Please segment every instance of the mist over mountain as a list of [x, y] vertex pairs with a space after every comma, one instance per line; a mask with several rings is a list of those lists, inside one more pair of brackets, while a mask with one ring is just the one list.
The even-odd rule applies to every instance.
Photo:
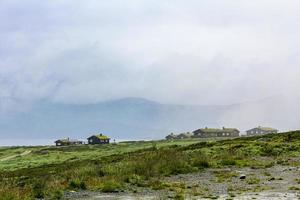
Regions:
[[[157, 139], [162, 138], [171, 132], [179, 132], [192, 131], [198, 128], [206, 126], [213, 127], [236, 127], [243, 131], [254, 126], [262, 125], [267, 126], [273, 126], [282, 130], [299, 128], [298, 124], [296, 120], [299, 116], [294, 108], [279, 96], [252, 102], [230, 105], [213, 105], [209, 106], [193, 105], [181, 105], [163, 104], [145, 99], [139, 98], [126, 98], [93, 104], [81, 105], [76, 105], [50, 102], [45, 100], [38, 101], [33, 104], [28, 103], [23, 110], [15, 106], [17, 110], [8, 112], [2, 111], [0, 116], [1, 138], [44, 139], [52, 139], [65, 137], [84, 138], [88, 137], [91, 133], [102, 132], [116, 139]], [[11, 99], [10, 105], [13, 101], [17, 105], [19, 104]], [[7, 99], [4, 103], [9, 103]], [[292, 117], [291, 110], [294, 111]]]

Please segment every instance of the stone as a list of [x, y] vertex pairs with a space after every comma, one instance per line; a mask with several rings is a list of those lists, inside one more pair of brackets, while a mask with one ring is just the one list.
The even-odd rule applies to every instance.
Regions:
[[241, 174], [239, 178], [243, 180], [244, 179], [246, 179], [246, 175], [245, 174]]

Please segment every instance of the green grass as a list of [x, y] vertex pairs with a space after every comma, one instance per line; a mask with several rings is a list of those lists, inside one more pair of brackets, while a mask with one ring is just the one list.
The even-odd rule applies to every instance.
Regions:
[[[276, 134], [246, 138], [239, 138], [228, 140], [212, 141], [186, 140], [139, 142], [129, 142], [99, 146], [91, 146], [87, 145], [71, 147], [30, 147], [4, 148], [0, 150], [2, 158], [18, 155], [25, 151], [31, 151], [31, 153], [24, 156], [18, 156], [0, 163], [0, 197], [4, 199], [29, 199], [41, 197], [49, 199], [62, 198], [62, 192], [70, 190], [93, 190], [105, 192], [115, 192], [126, 190], [132, 186], [147, 187], [154, 189], [163, 189], [169, 186], [159, 180], [166, 176], [195, 172], [209, 168], [226, 168], [230, 166], [241, 167], [266, 168], [272, 166], [275, 162], [285, 160], [300, 155], [300, 131], [281, 134]], [[227, 181], [238, 175], [228, 172], [225, 176], [221, 173], [216, 175], [219, 181]], [[257, 184], [257, 179], [248, 184]], [[263, 141], [258, 139], [265, 137]]]
[[[84, 145], [80, 146], [58, 147], [53, 146], [31, 147], [22, 147], [0, 148], [0, 170], [3, 171], [11, 171], [23, 168], [32, 168], [50, 164], [58, 164], [66, 162], [71, 162], [80, 160], [93, 159], [100, 159], [101, 157], [137, 151], [138, 150], [146, 149], [155, 146], [159, 148], [164, 146], [177, 145], [181, 146], [193, 144], [200, 141], [196, 139], [189, 139], [187, 140], [180, 140], [168, 141], [164, 140], [160, 141], [132, 142], [125, 142], [116, 144], [102, 145]], [[23, 156], [18, 156], [27, 151], [31, 151], [31, 153], [27, 155]], [[1, 162], [1, 160], [12, 156], [17, 156], [10, 159]]]

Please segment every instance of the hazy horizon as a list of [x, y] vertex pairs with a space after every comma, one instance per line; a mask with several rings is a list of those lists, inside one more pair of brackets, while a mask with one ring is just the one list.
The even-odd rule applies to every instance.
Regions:
[[[127, 138], [131, 131], [133, 136], [145, 137], [153, 131], [153, 138], [170, 130], [180, 131], [195, 128], [198, 120], [199, 126], [231, 126], [244, 128], [259, 125], [275, 126], [285, 130], [300, 129], [297, 120], [300, 116], [300, 91], [300, 42], [298, 38], [300, 34], [300, 1], [266, 0], [243, 1], [223, 0], [184, 1], [178, 0], [154, 1], [138, 0], [126, 1], [116, 0], [106, 1], [92, 0], [88, 1], [68, 0], [38, 1], [0, 0], [0, 138], [27, 136], [44, 138], [50, 134], [57, 138], [58, 131], [76, 136], [80, 133], [100, 130], [117, 132], [126, 129], [125, 133], [118, 133], [123, 138]], [[133, 107], [129, 109], [122, 107], [124, 113], [119, 113], [116, 108], [109, 110], [101, 107], [98, 112], [105, 112], [112, 118], [106, 118], [97, 113], [92, 116], [83, 111], [75, 109], [76, 105], [91, 105], [129, 97], [146, 99], [168, 105], [163, 108], [156, 107], [149, 111], [147, 106], [143, 108]], [[169, 105], [226, 105], [231, 106], [237, 104], [244, 105], [222, 109], [189, 111], [177, 108], [169, 109]], [[68, 105], [69, 111], [63, 114], [55, 107], [56, 103]], [[75, 112], [78, 123], [84, 121], [82, 127], [73, 126], [71, 119]], [[139, 117], [144, 119], [143, 128], [136, 121]], [[54, 133], [50, 133], [52, 124], [47, 124], [47, 120], [54, 123]], [[41, 106], [40, 101], [48, 102], [50, 104]], [[120, 126], [119, 130], [112, 126]], [[55, 118], [61, 119], [56, 123]]]

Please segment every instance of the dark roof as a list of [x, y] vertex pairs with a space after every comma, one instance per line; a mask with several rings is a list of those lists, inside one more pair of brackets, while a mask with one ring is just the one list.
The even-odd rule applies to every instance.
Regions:
[[109, 139], [107, 140], [111, 139], [107, 136], [102, 134], [95, 134], [97, 135], [93, 135], [88, 138], [88, 139], [94, 137], [96, 137], [101, 140], [104, 140]]
[[178, 135], [176, 136], [178, 137], [191, 137], [193, 135], [190, 133], [182, 133]]
[[227, 132], [239, 132], [239, 130], [235, 128], [224, 128], [220, 129], [214, 128], [203, 128], [201, 129], [195, 130], [194, 133], [197, 132], [202, 131], [200, 132], [209, 133], [218, 133], [222, 132], [220, 133]]

